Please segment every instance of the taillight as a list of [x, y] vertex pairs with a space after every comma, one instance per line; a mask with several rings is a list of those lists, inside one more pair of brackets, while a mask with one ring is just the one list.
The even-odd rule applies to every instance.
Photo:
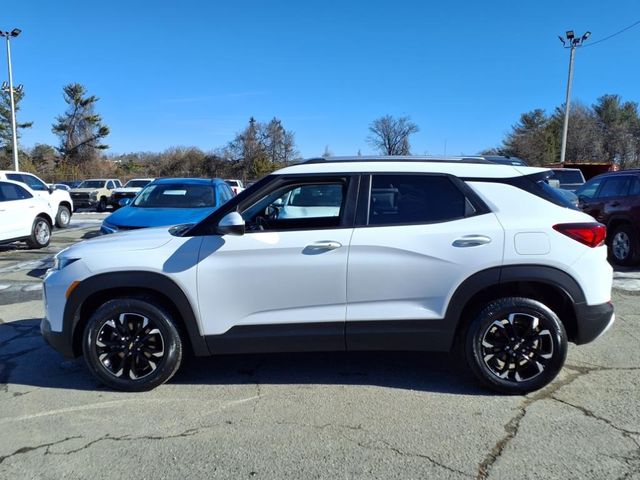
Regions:
[[593, 248], [603, 245], [606, 237], [606, 228], [603, 224], [597, 223], [567, 223], [565, 224], [558, 224], [553, 226], [553, 229], [583, 244]]

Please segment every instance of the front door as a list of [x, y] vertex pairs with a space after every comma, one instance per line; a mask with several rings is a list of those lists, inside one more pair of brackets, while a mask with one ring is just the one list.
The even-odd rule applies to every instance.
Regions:
[[204, 335], [217, 336], [210, 345], [212, 352], [242, 351], [243, 342], [249, 344], [252, 350], [286, 351], [319, 349], [326, 350], [344, 349], [344, 326], [346, 311], [347, 260], [353, 222], [346, 207], [347, 199], [355, 181], [348, 177], [283, 178], [271, 183], [240, 205], [238, 210], [246, 221], [247, 231], [243, 236], [206, 236], [203, 241], [198, 262], [198, 295]]

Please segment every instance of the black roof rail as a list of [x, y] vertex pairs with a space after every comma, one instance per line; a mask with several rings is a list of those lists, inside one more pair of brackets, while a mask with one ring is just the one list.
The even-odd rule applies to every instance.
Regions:
[[469, 156], [457, 157], [438, 157], [416, 156], [356, 156], [352, 157], [329, 157], [325, 158], [321, 157], [304, 160], [297, 165], [328, 163], [357, 162], [423, 162], [446, 163], [486, 164], [493, 164], [493, 163], [481, 157], [473, 157]]

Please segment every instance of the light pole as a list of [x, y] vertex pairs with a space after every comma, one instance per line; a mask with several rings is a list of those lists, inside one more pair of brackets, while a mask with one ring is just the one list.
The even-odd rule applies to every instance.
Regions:
[[[580, 37], [576, 37], [573, 31], [566, 31], [566, 40], [561, 36], [558, 37], [562, 43], [564, 48], [570, 49], [570, 57], [565, 106], [565, 112], [563, 126], [560, 163], [562, 168], [564, 167], [565, 161], [568, 126], [570, 106], [570, 97], [572, 84], [575, 49], [583, 44], [587, 40], [591, 33], [588, 31]], [[567, 47], [567, 41], [569, 44]]]
[[16, 37], [21, 33], [20, 29], [15, 28], [11, 31], [0, 31], [0, 35], [6, 38], [7, 59], [8, 65], [9, 87], [12, 128], [13, 151], [14, 167], [15, 171], [19, 171], [18, 156], [17, 131], [16, 124], [15, 107], [11, 60], [10, 37]]

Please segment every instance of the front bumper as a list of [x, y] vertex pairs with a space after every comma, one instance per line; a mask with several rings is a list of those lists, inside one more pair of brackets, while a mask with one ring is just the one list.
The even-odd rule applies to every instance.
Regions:
[[596, 305], [575, 304], [575, 310], [577, 322], [577, 337], [575, 343], [579, 345], [591, 342], [605, 333], [615, 321], [614, 305], [610, 302]]
[[53, 348], [64, 356], [71, 358], [75, 357], [73, 350], [72, 340], [69, 335], [66, 335], [65, 332], [53, 332], [49, 321], [46, 317], [41, 320], [40, 329], [42, 336], [46, 342], [48, 344]]

